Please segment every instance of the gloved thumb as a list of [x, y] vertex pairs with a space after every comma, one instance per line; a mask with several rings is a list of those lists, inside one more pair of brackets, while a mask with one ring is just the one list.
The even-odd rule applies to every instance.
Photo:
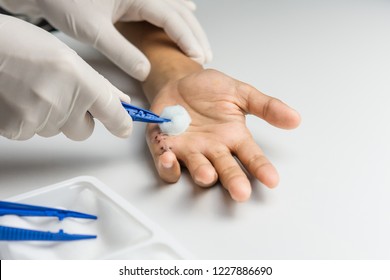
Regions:
[[127, 111], [123, 108], [117, 95], [116, 91], [118, 91], [114, 86], [110, 84], [110, 94], [100, 94], [98, 98], [94, 103], [89, 110], [92, 116], [102, 122], [105, 127], [113, 134], [119, 137], [123, 138], [127, 138], [131, 134], [132, 130], [132, 120]]
[[150, 71], [151, 67], [150, 63], [144, 54], [121, 35], [111, 22], [107, 22], [106, 24], [102, 24], [99, 36], [94, 43], [94, 47], [102, 53], [107, 57], [115, 64], [128, 74], [134, 78], [140, 81], [144, 81], [148, 75]]

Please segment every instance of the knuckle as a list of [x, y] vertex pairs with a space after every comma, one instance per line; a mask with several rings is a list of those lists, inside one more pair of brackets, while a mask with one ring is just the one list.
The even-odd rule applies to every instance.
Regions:
[[231, 156], [230, 152], [229, 151], [226, 147], [218, 147], [220, 148], [216, 148], [212, 151], [211, 156], [214, 160], [215, 161], [223, 161], [224, 159], [227, 160], [229, 156]]
[[258, 175], [259, 171], [260, 170], [265, 167], [268, 166], [272, 166], [272, 165], [268, 160], [266, 161], [265, 161], [261, 163], [259, 163], [253, 167], [253, 171], [252, 173], [256, 175]]
[[199, 153], [195, 151], [189, 151], [185, 156], [183, 159], [185, 165], [188, 166], [192, 166], [194, 167], [199, 165], [200, 161], [199, 157]]
[[274, 102], [278, 102], [279, 100], [275, 98], [269, 97], [265, 103], [264, 104], [262, 110], [262, 118], [266, 120], [267, 119], [269, 118], [270, 114], [272, 111], [271, 107], [276, 103]]
[[72, 50], [62, 49], [63, 50], [59, 50], [52, 55], [49, 59], [49, 64], [52, 71], [60, 75], [67, 75], [65, 76], [74, 75], [79, 75], [80, 69], [80, 61], [78, 55], [73, 51]]
[[227, 181], [233, 180], [231, 179], [233, 178], [241, 175], [239, 171], [237, 166], [233, 165], [232, 165], [225, 167], [220, 173], [220, 177]]
[[249, 169], [251, 169], [256, 170], [269, 163], [265, 156], [262, 154], [255, 154], [249, 158], [247, 165]]

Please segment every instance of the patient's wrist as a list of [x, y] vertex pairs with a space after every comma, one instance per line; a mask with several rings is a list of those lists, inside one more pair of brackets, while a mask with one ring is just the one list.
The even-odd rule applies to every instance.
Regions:
[[133, 22], [131, 23], [120, 23], [116, 24], [117, 29], [133, 44], [142, 51], [151, 63], [151, 71], [147, 78], [142, 84], [145, 93], [149, 101], [152, 102], [156, 94], [167, 84], [178, 80], [193, 73], [201, 71], [203, 68], [202, 66], [185, 55], [175, 43], [167, 36], [163, 30], [146, 22]]
[[159, 53], [162, 55], [159, 57], [149, 57], [152, 65], [150, 74], [142, 85], [145, 93], [149, 101], [152, 102], [156, 94], [164, 87], [169, 83], [173, 83], [187, 76], [200, 71], [204, 68], [199, 64], [180, 52], [174, 49], [167, 50], [163, 52]]

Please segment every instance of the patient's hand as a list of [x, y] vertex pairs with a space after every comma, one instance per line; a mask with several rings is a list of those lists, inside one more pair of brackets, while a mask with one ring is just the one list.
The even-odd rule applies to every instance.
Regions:
[[186, 132], [177, 136], [168, 136], [161, 133], [159, 127], [155, 124], [148, 125], [147, 134], [147, 141], [160, 177], [167, 182], [176, 182], [181, 174], [179, 161], [187, 167], [195, 183], [203, 187], [212, 186], [219, 179], [222, 184], [229, 192], [232, 198], [237, 201], [246, 201], [251, 195], [251, 185], [246, 175], [238, 163], [236, 157], [247, 170], [251, 174], [268, 187], [272, 188], [278, 184], [279, 178], [277, 171], [265, 156], [260, 148], [255, 142], [245, 123], [245, 114], [253, 114], [279, 128], [290, 129], [297, 127], [300, 121], [300, 115], [279, 100], [265, 95], [249, 85], [236, 80], [216, 70], [203, 70], [175, 81], [167, 83], [156, 96], [151, 107], [153, 112], [160, 114], [164, 107], [178, 104], [186, 108], [192, 118], [192, 122]]

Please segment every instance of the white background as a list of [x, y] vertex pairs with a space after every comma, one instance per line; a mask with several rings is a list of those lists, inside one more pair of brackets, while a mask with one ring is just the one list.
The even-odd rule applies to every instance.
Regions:
[[[179, 182], [173, 185], [164, 184], [158, 177], [144, 140], [144, 124], [136, 123], [130, 140], [118, 139], [111, 135], [98, 123], [92, 138], [84, 142], [72, 142], [61, 135], [48, 139], [36, 137], [28, 141], [16, 142], [0, 137], [0, 199], [2, 199], [80, 175], [92, 175], [98, 178], [154, 220], [200, 259], [390, 259], [390, 135], [389, 131], [390, 111], [390, 0], [334, 0], [328, 1], [282, 0], [264, 1], [203, 0], [196, 2], [198, 6], [197, 15], [208, 35], [213, 48], [214, 60], [208, 67], [215, 68], [253, 85], [263, 92], [283, 100], [298, 110], [302, 116], [302, 125], [295, 131], [281, 131], [253, 117], [248, 117], [248, 125], [258, 143], [278, 169], [281, 176], [281, 183], [277, 189], [269, 190], [253, 180], [253, 197], [246, 203], [239, 204], [232, 201], [220, 184], [206, 191], [194, 185], [186, 171]], [[140, 90], [120, 71], [95, 51], [60, 34], [58, 36], [69, 44], [86, 60], [118, 87], [131, 95], [136, 105], [148, 106]]]

